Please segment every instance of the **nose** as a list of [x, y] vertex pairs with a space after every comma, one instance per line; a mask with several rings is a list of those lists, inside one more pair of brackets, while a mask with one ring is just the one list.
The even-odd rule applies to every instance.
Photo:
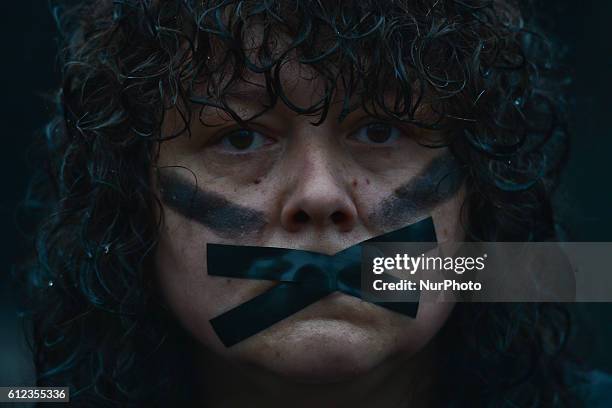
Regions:
[[294, 179], [281, 211], [281, 223], [288, 232], [297, 232], [311, 228], [320, 230], [329, 229], [334, 229], [338, 232], [350, 232], [355, 226], [358, 215], [356, 206], [350, 192], [349, 184], [336, 168], [327, 159], [310, 154], [306, 157], [302, 157], [303, 164], [297, 167], [301, 169]]

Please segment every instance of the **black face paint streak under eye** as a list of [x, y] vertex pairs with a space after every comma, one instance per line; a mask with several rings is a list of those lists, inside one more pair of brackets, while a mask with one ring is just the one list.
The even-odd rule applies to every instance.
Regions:
[[221, 236], [229, 238], [236, 237], [246, 234], [258, 232], [266, 225], [266, 218], [262, 212], [236, 204], [217, 194], [204, 191], [196, 186], [196, 182], [190, 182], [170, 171], [158, 171], [158, 177], [162, 201], [169, 207], [183, 216], [193, 220], [212, 230]]
[[433, 159], [420, 173], [405, 184], [396, 189], [392, 195], [382, 201], [379, 208], [370, 215], [371, 219], [382, 227], [390, 227], [409, 220], [430, 210], [454, 196], [461, 186], [464, 178], [464, 173], [460, 165], [452, 154], [444, 154]]

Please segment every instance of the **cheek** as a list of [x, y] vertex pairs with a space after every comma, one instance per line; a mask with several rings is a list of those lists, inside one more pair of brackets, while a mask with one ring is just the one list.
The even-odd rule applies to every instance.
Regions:
[[463, 186], [452, 198], [433, 209], [431, 213], [434, 220], [437, 238], [439, 242], [460, 242], [465, 241], [466, 235], [463, 225], [467, 220], [463, 219], [462, 209], [465, 198], [465, 189]]
[[[453, 302], [437, 302], [431, 297], [429, 298], [422, 298], [418, 310], [417, 317], [402, 329], [400, 334], [401, 342], [400, 346], [409, 354], [417, 352], [426, 346], [446, 322], [455, 305]], [[465, 232], [460, 221], [460, 217], [461, 209], [464, 197], [464, 190], [462, 187], [455, 196], [446, 202], [438, 206], [431, 212], [434, 222], [437, 236], [439, 242], [451, 241], [456, 242], [460, 242], [465, 240]]]
[[[407, 356], [417, 353], [427, 345], [445, 324], [455, 305], [453, 302], [437, 302], [431, 297], [421, 299], [416, 319], [394, 328], [397, 348]], [[439, 242], [451, 241], [460, 242], [465, 240], [465, 232], [460, 221], [460, 216], [464, 195], [463, 187], [453, 198], [439, 205], [431, 211], [435, 226], [437, 238]]]
[[209, 320], [222, 313], [268, 289], [272, 284], [264, 282], [235, 280], [218, 277], [208, 276], [206, 266], [206, 242], [214, 241], [213, 236], [198, 225], [174, 215], [168, 211], [166, 216], [165, 225], [158, 244], [156, 255], [157, 276], [159, 285], [166, 302], [181, 324], [207, 348], [221, 352], [225, 349], [212, 329]]

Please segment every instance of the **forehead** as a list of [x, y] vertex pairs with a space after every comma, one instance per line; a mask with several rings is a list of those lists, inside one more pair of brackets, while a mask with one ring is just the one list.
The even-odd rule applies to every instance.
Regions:
[[[385, 15], [382, 11], [358, 7], [348, 16], [336, 1], [300, 10], [297, 2], [289, 13], [286, 5], [292, 2], [278, 2], [273, 10], [262, 6], [248, 11], [248, 4], [239, 8], [234, 4], [217, 9], [202, 20], [213, 26], [215, 31], [208, 29], [200, 40], [204, 52], [194, 53], [200, 71], [192, 86], [191, 102], [231, 110], [237, 104], [260, 102], [262, 106], [273, 106], [280, 101], [296, 113], [326, 117], [330, 110], [338, 110], [339, 120], [359, 108], [368, 110], [377, 115], [412, 120], [419, 104], [423, 102], [427, 90], [415, 75], [406, 75], [412, 68], [394, 66], [403, 62], [390, 56], [391, 48], [399, 46], [402, 38], [413, 38], [415, 30], [407, 28], [383, 45]], [[342, 17], [342, 22], [329, 21], [334, 15], [338, 18]]]
[[[279, 81], [276, 89], [270, 89], [270, 84], [266, 82], [265, 74], [246, 72], [242, 78], [229, 85], [223, 97], [223, 102], [227, 108], [246, 121], [257, 116], [261, 113], [273, 111], [292, 118], [299, 115], [320, 117], [324, 109], [325, 119], [341, 122], [353, 114], [364, 115], [376, 114], [377, 110], [372, 101], [364, 98], [361, 92], [347, 91], [341, 82], [331, 86], [325, 78], [311, 67], [300, 63], [296, 58], [284, 63], [282, 68], [278, 72]], [[404, 100], [398, 101], [397, 92], [388, 91], [381, 94], [381, 99], [386, 106], [401, 106]], [[425, 121], [432, 116], [427, 106], [421, 103], [417, 108], [414, 117], [418, 120]], [[213, 109], [202, 109], [201, 115], [219, 114], [219, 107], [212, 107]], [[232, 120], [231, 115], [224, 114], [228, 120]], [[283, 95], [275, 94], [279, 88]]]

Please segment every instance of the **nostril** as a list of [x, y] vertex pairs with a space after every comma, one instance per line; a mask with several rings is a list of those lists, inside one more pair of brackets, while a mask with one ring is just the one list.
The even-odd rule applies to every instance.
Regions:
[[303, 224], [308, 222], [310, 218], [308, 214], [305, 211], [301, 210], [294, 215], [294, 220], [296, 223]]
[[341, 224], [345, 222], [347, 218], [347, 215], [342, 212], [338, 211], [335, 212], [331, 214], [331, 219], [334, 224]]

